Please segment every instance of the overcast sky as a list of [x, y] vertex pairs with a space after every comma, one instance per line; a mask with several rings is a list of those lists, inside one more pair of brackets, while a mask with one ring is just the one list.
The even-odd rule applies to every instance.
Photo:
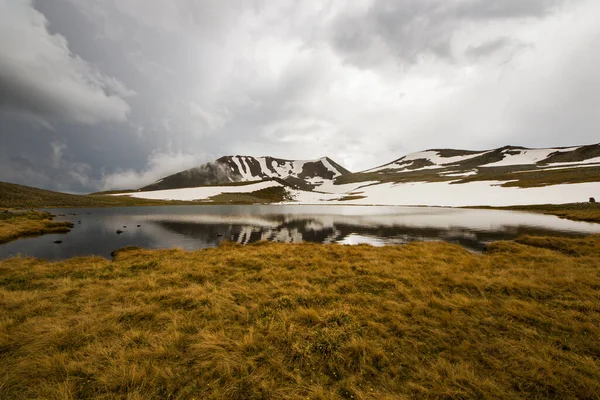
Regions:
[[600, 142], [600, 1], [596, 0], [221, 0], [0, 0], [0, 180], [77, 193], [116, 188], [138, 188], [163, 176], [227, 155], [267, 155], [291, 159], [312, 159], [327, 155], [354, 172], [386, 163], [411, 152], [431, 148], [489, 149], [509, 144], [533, 147], [565, 146]]

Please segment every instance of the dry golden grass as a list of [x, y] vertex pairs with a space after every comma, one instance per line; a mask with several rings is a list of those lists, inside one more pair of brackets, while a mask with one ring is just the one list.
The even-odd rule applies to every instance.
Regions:
[[8, 211], [0, 209], [0, 243], [3, 243], [20, 238], [20, 237], [41, 235], [49, 233], [68, 233], [73, 226], [71, 222], [52, 222], [52, 215], [46, 212], [32, 211]]
[[485, 255], [473, 254], [460, 247], [444, 243], [422, 243], [386, 247], [261, 243], [244, 247], [232, 244], [195, 252], [127, 249], [117, 253], [113, 262], [95, 256], [53, 263], [21, 257], [0, 262], [0, 392], [5, 399], [404, 399], [420, 398], [537, 399], [598, 399], [600, 395], [600, 236], [582, 239], [530, 238], [492, 244]]
[[600, 203], [585, 202], [585, 203], [554, 204], [536, 205], [513, 206], [503, 207], [465, 207], [468, 208], [477, 208], [500, 209], [535, 212], [553, 215], [563, 218], [578, 221], [595, 222], [600, 223]]
[[600, 209], [595, 210], [572, 210], [549, 212], [545, 213], [556, 215], [562, 218], [564, 218], [579, 221], [595, 222], [600, 223]]

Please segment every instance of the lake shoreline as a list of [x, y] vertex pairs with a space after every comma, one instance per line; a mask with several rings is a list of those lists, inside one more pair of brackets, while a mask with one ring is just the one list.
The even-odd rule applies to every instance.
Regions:
[[465, 207], [466, 208], [491, 209], [531, 212], [534, 212], [558, 216], [558, 217], [575, 221], [583, 221], [587, 222], [600, 223], [600, 203], [594, 202], [584, 202], [580, 203], [556, 204], [525, 205], [521, 206], [515, 206], [493, 207], [489, 206]]
[[[470, 251], [481, 252], [489, 243], [501, 240], [510, 240], [522, 235], [578, 237], [600, 232], [600, 225], [561, 219], [539, 213], [438, 207], [381, 206], [377, 207], [314, 205], [277, 204], [273, 205], [216, 205], [205, 207], [183, 205], [173, 206], [49, 209], [41, 211], [56, 215], [54, 223], [67, 225], [72, 231], [64, 236], [50, 230], [50, 236], [14, 240], [0, 246], [0, 259], [21, 254], [44, 259], [57, 260], [94, 254], [109, 258], [111, 251], [129, 245], [152, 249], [180, 247], [189, 250], [218, 246], [224, 240], [245, 244], [262, 240], [282, 242], [303, 242], [351, 244], [367, 243], [378, 246], [404, 244], [416, 241], [443, 241], [459, 244]], [[39, 233], [39, 212], [33, 212], [30, 222]], [[27, 212], [19, 212], [19, 223], [26, 225]]]

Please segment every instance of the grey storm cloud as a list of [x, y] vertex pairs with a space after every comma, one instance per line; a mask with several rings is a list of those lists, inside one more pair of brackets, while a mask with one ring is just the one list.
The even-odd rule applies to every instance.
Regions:
[[508, 144], [543, 147], [596, 142], [600, 103], [600, 78], [595, 70], [600, 61], [597, 45], [600, 32], [595, 16], [600, 13], [600, 2], [593, 0], [361, 0], [346, 2], [331, 0], [297, 1], [123, 0], [0, 0], [0, 180], [74, 192], [141, 187], [166, 175], [230, 154], [306, 159], [327, 156], [355, 171], [386, 163], [409, 152], [435, 147], [484, 149]]
[[466, 49], [465, 54], [470, 57], [477, 58], [489, 56], [508, 47], [517, 48], [523, 48], [527, 47], [527, 45], [513, 40], [509, 38], [505, 37], [501, 37], [496, 39], [488, 41], [478, 45], [474, 45], [470, 46]]
[[438, 57], [453, 58], [452, 43], [454, 35], [469, 23], [491, 23], [497, 21], [530, 18], [540, 18], [555, 10], [564, 1], [558, 0], [467, 0], [459, 1], [437, 0], [424, 1], [420, 0], [375, 0], [368, 8], [359, 11], [340, 15], [332, 29], [333, 44], [350, 62], [364, 66], [380, 63], [391, 57], [401, 62], [416, 63], [422, 55], [432, 54]]
[[91, 124], [101, 121], [125, 120], [130, 109], [124, 98], [134, 93], [113, 77], [105, 76], [69, 50], [67, 41], [63, 36], [50, 34], [47, 29], [47, 21], [44, 15], [32, 8], [29, 1], [12, 1], [0, 1], [0, 52], [0, 105], [4, 108], [10, 108], [37, 119], [74, 121]]

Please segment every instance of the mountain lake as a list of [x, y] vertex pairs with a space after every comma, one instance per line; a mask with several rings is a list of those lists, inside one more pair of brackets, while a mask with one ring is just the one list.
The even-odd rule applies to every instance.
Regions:
[[68, 234], [53, 234], [16, 240], [0, 246], [0, 260], [19, 255], [51, 260], [59, 260], [77, 256], [96, 255], [111, 258], [111, 251], [127, 246], [135, 246], [154, 249], [175, 248], [193, 250], [217, 246], [225, 240], [246, 244], [262, 240], [285, 242], [305, 242], [352, 244], [368, 243], [372, 245], [403, 244], [415, 241], [444, 241], [458, 244], [471, 251], [482, 251], [489, 242], [513, 238], [523, 235], [543, 235], [578, 236], [600, 232], [600, 224], [571, 221], [548, 215], [522, 212], [458, 208], [309, 205], [252, 205], [246, 206], [212, 205], [174, 206], [73, 209], [46, 209], [57, 216], [54, 221], [70, 221], [76, 225]]

